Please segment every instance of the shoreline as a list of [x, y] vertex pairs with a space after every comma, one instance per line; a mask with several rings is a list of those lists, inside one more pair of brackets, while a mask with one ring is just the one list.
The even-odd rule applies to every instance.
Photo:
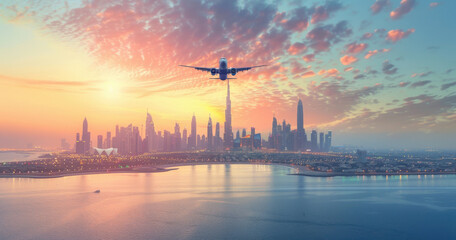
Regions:
[[154, 166], [145, 165], [129, 169], [111, 169], [92, 171], [78, 172], [47, 174], [0, 174], [0, 178], [29, 178], [40, 179], [55, 178], [75, 176], [86, 175], [102, 174], [125, 173], [157, 173], [178, 170], [178, 167], [203, 165], [222, 164], [239, 164], [262, 165], [276, 165], [288, 167], [295, 169], [299, 172], [295, 173], [291, 173], [287, 175], [292, 175], [314, 177], [336, 177], [340, 176], [344, 177], [361, 176], [383, 176], [416, 175], [454, 175], [456, 172], [419, 172], [397, 173], [345, 173], [323, 172], [313, 171], [305, 166], [282, 163], [245, 162], [235, 162], [231, 163], [223, 162], [203, 162], [199, 163], [185, 163], [165, 164]]

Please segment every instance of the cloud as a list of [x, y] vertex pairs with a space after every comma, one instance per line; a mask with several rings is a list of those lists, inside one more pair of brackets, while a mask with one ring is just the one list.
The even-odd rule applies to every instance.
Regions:
[[340, 40], [349, 36], [352, 34], [352, 30], [347, 27], [348, 24], [347, 21], [341, 21], [335, 25], [331, 24], [316, 27], [307, 33], [306, 37], [309, 41], [309, 45], [316, 53], [321, 52], [328, 51], [331, 45], [340, 41]]
[[410, 12], [413, 8], [415, 4], [415, 0], [402, 0], [399, 7], [394, 10], [390, 12], [390, 15], [391, 19], [395, 20], [400, 18], [404, 15]]
[[348, 44], [345, 46], [346, 48], [345, 52], [349, 54], [354, 54], [354, 55], [358, 54], [366, 49], [368, 45], [366, 43], [362, 43], [358, 44], [355, 42], [351, 42], [353, 43]]
[[342, 57], [341, 56], [340, 60], [343, 65], [349, 65], [359, 60], [357, 58], [353, 56], [346, 55]]
[[327, 1], [325, 4], [325, 5], [315, 7], [314, 10], [313, 14], [311, 16], [311, 23], [314, 24], [328, 19], [330, 14], [342, 8], [342, 5], [337, 1]]
[[302, 78], [307, 78], [315, 76], [315, 73], [313, 71], [310, 71], [306, 72], [302, 74]]
[[405, 87], [411, 83], [409, 82], [400, 82], [399, 85], [401, 87]]
[[362, 38], [360, 39], [365, 40], [370, 39], [373, 35], [373, 34], [368, 32], [368, 33], [363, 34]]
[[343, 70], [346, 72], [353, 70], [353, 67], [347, 67]]
[[415, 73], [411, 75], [412, 78], [417, 77], [426, 77], [434, 73], [432, 72], [434, 71], [427, 71], [429, 72], [419, 73]]
[[420, 81], [412, 83], [410, 86], [412, 88], [414, 88], [424, 86], [430, 83], [432, 81], [426, 80], [422, 81]]
[[367, 76], [363, 74], [358, 74], [354, 76], [355, 81], [356, 80], [359, 79], [363, 79]]
[[406, 31], [405, 32], [401, 30], [397, 29], [395, 30], [390, 30], [387, 35], [387, 39], [392, 42], [396, 42], [404, 38], [408, 37], [411, 33], [415, 32], [415, 29], [409, 29]]
[[291, 73], [293, 74], [297, 74], [308, 71], [309, 70], [311, 66], [304, 67], [303, 65], [298, 62], [294, 60], [295, 61], [292, 61], [290, 65], [291, 65]]
[[291, 55], [295, 55], [299, 54], [303, 52], [307, 49], [307, 46], [303, 43], [298, 42], [296, 43], [295, 43], [288, 48], [288, 51]]
[[307, 63], [315, 61], [314, 60], [315, 54], [309, 54], [307, 55], [306, 55], [302, 57], [304, 61], [308, 62]]
[[442, 91], [447, 89], [453, 86], [456, 86], [456, 80], [455, 82], [447, 83], [442, 85], [441, 88]]
[[368, 59], [373, 56], [381, 52], [387, 52], [391, 49], [381, 49], [379, 50], [372, 50], [368, 51], [368, 53], [363, 57], [366, 59]]
[[431, 2], [429, 5], [431, 8], [436, 7], [440, 4], [437, 2]]
[[390, 4], [389, 0], [377, 0], [370, 8], [373, 14], [377, 14], [378, 13], [383, 9]]
[[385, 61], [384, 61], [382, 65], [382, 69], [383, 73], [390, 75], [395, 74], [397, 72], [398, 68], [396, 67], [387, 60]]

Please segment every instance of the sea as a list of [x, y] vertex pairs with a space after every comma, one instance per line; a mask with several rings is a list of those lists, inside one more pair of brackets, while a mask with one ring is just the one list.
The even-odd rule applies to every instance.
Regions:
[[38, 160], [40, 156], [51, 153], [49, 152], [35, 152], [15, 151], [0, 151], [0, 163], [9, 162], [16, 162], [25, 161]]
[[398, 176], [312, 177], [293, 175], [295, 169], [285, 166], [275, 165], [223, 164], [184, 166], [172, 171], [155, 173], [122, 173], [83, 175], [44, 179], [22, 178], [0, 178], [0, 239], [41, 239], [45, 240], [60, 239], [274, 239], [456, 239], [456, 175]]

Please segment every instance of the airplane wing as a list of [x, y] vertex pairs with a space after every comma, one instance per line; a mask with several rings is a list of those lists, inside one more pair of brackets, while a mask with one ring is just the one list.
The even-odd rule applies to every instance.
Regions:
[[194, 68], [194, 69], [202, 71], [211, 72], [211, 70], [212, 68], [195, 67], [193, 66], [180, 65], [178, 66], [185, 67]]
[[258, 66], [247, 67], [241, 68], [236, 68], [237, 73], [238, 72], [250, 70], [250, 69], [255, 68], [267, 66], [268, 65], [260, 65]]

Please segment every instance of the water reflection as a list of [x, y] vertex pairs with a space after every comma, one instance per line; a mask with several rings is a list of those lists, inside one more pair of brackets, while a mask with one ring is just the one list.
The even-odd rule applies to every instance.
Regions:
[[[303, 236], [310, 238], [345, 239], [362, 239], [366, 236], [376, 236], [380, 239], [427, 238], [454, 238], [453, 224], [456, 217], [456, 177], [448, 175], [435, 177], [407, 176], [365, 176], [318, 178], [290, 175], [294, 170], [285, 166], [234, 164], [217, 164], [213, 165], [184, 166], [175, 171], [156, 173], [103, 174], [49, 179], [18, 179], [12, 178], [0, 179], [0, 239], [188, 239], [237, 239], [241, 238], [262, 239], [299, 239]], [[101, 194], [92, 193], [100, 188]], [[377, 219], [389, 219], [384, 222]]]

